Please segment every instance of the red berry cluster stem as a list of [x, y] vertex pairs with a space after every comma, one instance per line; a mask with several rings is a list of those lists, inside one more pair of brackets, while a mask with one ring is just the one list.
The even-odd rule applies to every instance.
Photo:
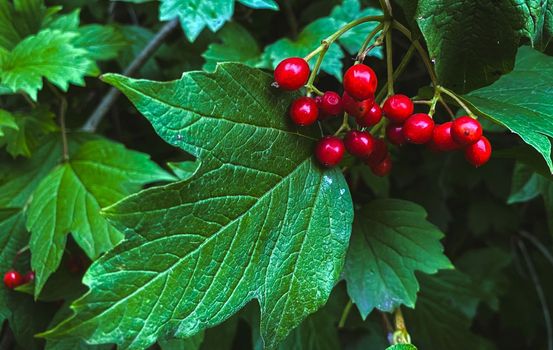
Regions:
[[19, 286], [25, 284], [32, 282], [35, 278], [35, 273], [32, 271], [28, 271], [25, 275], [21, 275], [21, 273], [14, 269], [11, 269], [4, 274], [3, 280], [6, 287], [10, 289], [14, 289]]

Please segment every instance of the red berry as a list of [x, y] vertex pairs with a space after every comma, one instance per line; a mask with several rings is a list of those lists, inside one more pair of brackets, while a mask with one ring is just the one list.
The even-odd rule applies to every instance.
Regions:
[[392, 168], [392, 162], [390, 154], [388, 153], [384, 159], [379, 163], [375, 165], [371, 165], [371, 169], [374, 174], [382, 177], [387, 175], [391, 172]]
[[388, 154], [388, 148], [386, 143], [381, 139], [375, 139], [372, 153], [365, 159], [365, 163], [371, 167], [380, 163], [385, 159]]
[[377, 87], [377, 80], [376, 73], [369, 67], [363, 64], [356, 64], [348, 69], [344, 75], [343, 83], [345, 91], [353, 98], [360, 101], [373, 97]]
[[451, 134], [451, 130], [452, 122], [448, 122], [441, 124], [434, 127], [432, 138], [429, 145], [433, 150], [440, 151], [452, 151], [460, 148], [460, 145], [456, 143], [453, 139]]
[[23, 283], [23, 279], [20, 273], [14, 270], [10, 270], [4, 274], [4, 283], [9, 289], [13, 289], [19, 286]]
[[317, 105], [314, 99], [307, 97], [303, 96], [295, 100], [291, 105], [289, 113], [291, 118], [294, 123], [301, 126], [305, 126], [313, 124], [317, 119], [319, 114]]
[[399, 124], [389, 124], [386, 128], [386, 136], [389, 141], [393, 144], [399, 146], [405, 144], [406, 140], [404, 136], [403, 126]]
[[323, 165], [327, 167], [332, 167], [338, 164], [341, 160], [343, 156], [344, 152], [344, 144], [340, 138], [333, 136], [326, 136], [317, 143], [315, 151], [315, 155], [319, 162]]
[[347, 133], [344, 139], [345, 149], [351, 154], [355, 156], [363, 158], [368, 157], [372, 153], [374, 145], [374, 140], [371, 134], [367, 132], [363, 131], [352, 130]]
[[343, 109], [342, 102], [341, 98], [339, 94], [333, 91], [328, 91], [324, 93], [321, 99], [320, 106], [321, 113], [326, 115], [333, 116], [338, 115], [343, 113]]
[[427, 114], [421, 113], [417, 113], [409, 117], [405, 122], [403, 126], [403, 135], [407, 141], [416, 144], [424, 144], [428, 142], [432, 139], [434, 127], [435, 124], [432, 118]]
[[461, 116], [453, 121], [451, 129], [451, 134], [454, 141], [461, 145], [469, 145], [473, 144], [478, 141], [481, 137], [483, 132], [480, 123], [476, 120], [468, 116]]
[[382, 112], [380, 107], [377, 103], [373, 103], [372, 107], [365, 109], [365, 112], [360, 115], [356, 117], [356, 121], [359, 126], [364, 127], [370, 127], [376, 125], [382, 118]]
[[23, 277], [23, 283], [29, 283], [35, 280], [35, 272], [33, 271], [28, 271]]
[[285, 90], [296, 90], [304, 86], [308, 79], [310, 73], [310, 69], [308, 63], [303, 58], [295, 57], [285, 59], [278, 64], [274, 72], [274, 77], [275, 81], [279, 87]]
[[407, 118], [413, 114], [414, 109], [414, 105], [408, 96], [397, 94], [389, 97], [385, 102], [383, 106], [383, 111], [386, 117], [395, 123], [400, 124], [404, 122]]
[[360, 101], [358, 101], [353, 98], [346, 92], [344, 92], [342, 98], [342, 104], [345, 111], [350, 115], [354, 117], [358, 118], [368, 112], [375, 103], [373, 97]]
[[473, 144], [466, 147], [465, 152], [465, 156], [466, 160], [474, 166], [479, 167], [487, 163], [491, 156], [492, 149], [489, 140], [483, 135], [477, 142]]

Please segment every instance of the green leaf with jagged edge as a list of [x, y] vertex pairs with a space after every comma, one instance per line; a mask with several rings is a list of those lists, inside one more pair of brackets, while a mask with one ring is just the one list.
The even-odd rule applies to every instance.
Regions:
[[[26, 207], [33, 192], [43, 178], [57, 165], [62, 161], [62, 148], [63, 150], [61, 135], [55, 133], [47, 136], [42, 139], [40, 145], [36, 149], [31, 158], [27, 159], [14, 159], [6, 154], [0, 154], [0, 207]], [[70, 133], [68, 136], [69, 152], [71, 156], [81, 143], [96, 136], [86, 133]]]
[[255, 67], [263, 68], [261, 56], [261, 51], [256, 41], [253, 37], [246, 29], [236, 22], [229, 22], [217, 34], [222, 43], [211, 43], [208, 48], [202, 55], [206, 61], [203, 67], [204, 70], [213, 71], [217, 63], [224, 62], [240, 62]]
[[37, 91], [43, 88], [43, 77], [63, 91], [67, 91], [69, 83], [84, 86], [84, 77], [88, 75], [92, 76], [98, 73], [98, 69], [93, 61], [89, 58], [87, 50], [74, 46], [73, 41], [78, 34], [56, 30], [45, 29], [35, 35], [29, 36], [14, 47], [12, 51], [0, 51], [0, 82], [13, 91], [23, 91], [29, 94], [32, 99], [36, 101], [37, 97]]
[[410, 344], [397, 344], [387, 348], [386, 350], [417, 350], [417, 349], [414, 345]]
[[[218, 30], [224, 25], [226, 21], [230, 20], [234, 11], [235, 0], [215, 0], [211, 1], [195, 0], [161, 0], [160, 9], [160, 20], [164, 21], [178, 18], [185, 34], [189, 41], [193, 42], [205, 27], [214, 32]], [[274, 0], [238, 0], [243, 4], [252, 8], [278, 10], [278, 6]]]
[[0, 47], [10, 51], [14, 47], [27, 36], [38, 32], [44, 20], [47, 19], [48, 15], [58, 10], [58, 8], [46, 8], [42, 0], [14, 0], [13, 3], [8, 0], [0, 0]]
[[528, 0], [519, 4], [509, 0], [487, 0], [469, 3], [458, 0], [418, 0], [415, 18], [428, 46], [430, 57], [434, 58], [436, 71], [441, 83], [457, 92], [464, 93], [491, 83], [512, 69], [517, 49], [523, 39], [527, 37], [534, 45], [542, 47], [549, 42], [553, 33], [553, 1], [544, 2], [539, 0]]
[[169, 337], [186, 338], [224, 321], [253, 299], [257, 299], [261, 307], [261, 333], [268, 348], [273, 348], [306, 317], [324, 304], [340, 275], [350, 235], [352, 216], [352, 202], [346, 182], [339, 169], [321, 169], [311, 156], [318, 131], [316, 127], [300, 128], [290, 124], [286, 114], [289, 104], [298, 95], [270, 88], [272, 77], [264, 72], [239, 64], [220, 64], [214, 73], [194, 72], [184, 74], [180, 80], [163, 83], [132, 79], [116, 75], [107, 75], [104, 79], [121, 90], [150, 121], [158, 134], [168, 142], [201, 159], [201, 166], [190, 179], [140, 192], [105, 210], [105, 215], [126, 233], [126, 240], [95, 262], [83, 278], [91, 292], [73, 304], [76, 315], [42, 336], [49, 337], [78, 336], [92, 343], [115, 342], [123, 348], [135, 349], [147, 347], [157, 340]]
[[470, 108], [479, 115], [487, 118], [506, 127], [513, 132], [520, 136], [522, 140], [537, 150], [544, 158], [551, 172], [553, 172], [553, 163], [551, 157], [551, 144], [550, 137], [553, 137], [553, 89], [553, 58], [538, 52], [528, 47], [521, 47], [517, 56], [516, 66], [512, 72], [502, 77], [492, 85], [479, 89], [461, 97], [468, 102]]
[[[341, 27], [343, 23], [330, 17], [324, 17], [316, 20], [307, 25], [299, 34], [295, 40], [284, 38], [279, 40], [265, 48], [262, 59], [269, 60], [274, 69], [283, 59], [290, 57], [304, 57], [314, 50], [320, 45], [322, 40], [332, 34]], [[333, 76], [340, 81], [341, 81], [344, 54], [338, 45], [331, 45], [326, 54], [320, 69]], [[310, 60], [310, 65], [312, 68], [316, 60]]]
[[[381, 9], [372, 7], [362, 8], [359, 0], [344, 0], [342, 4], [335, 7], [329, 16], [342, 23], [339, 26], [344, 26], [349, 22], [365, 16], [380, 16], [384, 14]], [[356, 55], [361, 45], [372, 30], [376, 28], [379, 22], [367, 22], [353, 28], [339, 38], [339, 42], [346, 50], [351, 55]], [[382, 47], [376, 47], [367, 54], [381, 59], [383, 58], [383, 52]], [[373, 43], [375, 39], [370, 42]]]
[[20, 113], [16, 113], [13, 118], [16, 128], [5, 129], [3, 135], [0, 135], [0, 147], [6, 146], [6, 150], [14, 157], [21, 155], [26, 157], [30, 157], [33, 151], [40, 143], [42, 138], [49, 133], [55, 132], [58, 128], [54, 121], [55, 115], [46, 109], [38, 107], [27, 114]]
[[137, 191], [146, 183], [173, 179], [173, 177], [161, 169], [144, 154], [129, 150], [119, 144], [105, 140], [95, 140], [83, 144], [71, 159], [53, 169], [40, 183], [34, 192], [28, 211], [27, 226], [31, 234], [30, 248], [32, 256], [31, 265], [36, 274], [35, 287], [35, 296], [38, 296], [47, 279], [58, 268], [66, 244], [67, 234], [71, 232], [76, 242], [92, 260], [118, 243], [124, 236], [100, 215], [100, 209], [114, 203], [128, 195]]
[[4, 132], [3, 129], [7, 129], [8, 128], [17, 131], [19, 128], [13, 115], [9, 112], [5, 110], [1, 109], [0, 110], [0, 141], [3, 136], [4, 136]]
[[405, 310], [404, 314], [413, 342], [422, 349], [475, 350], [489, 350], [493, 348], [487, 340], [471, 332], [470, 328], [472, 320], [476, 313], [478, 303], [482, 300], [482, 291], [468, 276], [457, 270], [440, 271], [437, 275], [431, 275], [417, 274], [422, 288], [414, 310]]
[[444, 235], [438, 228], [426, 220], [427, 213], [421, 206], [408, 201], [393, 199], [379, 199], [371, 202], [359, 211], [354, 222], [353, 232], [344, 272], [348, 293], [364, 319], [374, 308], [389, 312], [402, 305], [414, 308], [419, 285], [414, 271], [420, 271], [430, 274], [436, 273], [440, 269], [453, 268], [452, 264], [444, 254], [440, 240]]
[[130, 44], [119, 30], [113, 26], [92, 24], [79, 27], [77, 31], [78, 35], [72, 42], [76, 47], [84, 49], [88, 52], [88, 57], [94, 60], [106, 60], [116, 58], [119, 52]]

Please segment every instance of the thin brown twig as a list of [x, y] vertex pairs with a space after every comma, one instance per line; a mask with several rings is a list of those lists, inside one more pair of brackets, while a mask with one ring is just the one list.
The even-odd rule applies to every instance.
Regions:
[[[151, 41], [146, 46], [140, 53], [123, 72], [123, 75], [128, 76], [132, 76], [142, 67], [161, 45], [166, 38], [179, 24], [178, 19], [174, 19], [164, 25]], [[84, 131], [94, 132], [101, 121], [116, 101], [121, 92], [112, 87], [104, 97], [96, 109], [95, 109], [81, 129]]]

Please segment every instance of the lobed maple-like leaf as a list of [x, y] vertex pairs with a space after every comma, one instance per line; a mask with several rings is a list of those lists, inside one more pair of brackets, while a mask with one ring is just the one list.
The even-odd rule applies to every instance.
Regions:
[[271, 87], [272, 77], [258, 70], [239, 64], [221, 64], [214, 73], [194, 72], [184, 74], [180, 80], [163, 83], [133, 79], [109, 74], [103, 78], [121, 90], [150, 121], [158, 134], [168, 142], [200, 157], [201, 164], [192, 177], [183, 181], [142, 191], [105, 210], [104, 214], [126, 234], [126, 240], [98, 260], [85, 275], [84, 283], [90, 287], [90, 292], [72, 305], [77, 314], [44, 335], [48, 337], [78, 336], [92, 343], [118, 343], [122, 348], [141, 349], [165, 338], [184, 338], [223, 322], [254, 298], [261, 306], [261, 333], [267, 348], [273, 348], [306, 317], [324, 304], [340, 275], [351, 230], [352, 204], [347, 185], [339, 169], [322, 169], [313, 161], [312, 152], [318, 130], [314, 128], [301, 129], [289, 123], [286, 113], [289, 104], [297, 94], [285, 93]]

